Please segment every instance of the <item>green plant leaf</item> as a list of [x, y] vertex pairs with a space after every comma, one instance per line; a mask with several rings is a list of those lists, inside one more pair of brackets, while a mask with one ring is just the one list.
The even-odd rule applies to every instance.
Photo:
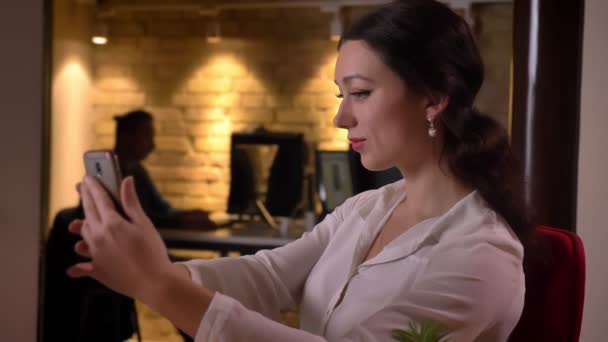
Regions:
[[392, 337], [399, 342], [447, 342], [442, 339], [446, 336], [442, 331], [443, 329], [439, 323], [432, 321], [425, 321], [421, 324], [417, 324], [416, 322], [410, 321], [407, 330], [395, 329], [397, 330], [392, 331]]

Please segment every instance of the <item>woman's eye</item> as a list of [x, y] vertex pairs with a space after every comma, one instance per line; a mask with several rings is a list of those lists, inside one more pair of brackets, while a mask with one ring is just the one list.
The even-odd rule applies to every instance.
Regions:
[[[371, 91], [366, 91], [357, 91], [349, 92], [348, 95], [356, 99], [361, 99], [365, 98], [370, 95]], [[337, 98], [341, 99], [345, 96], [341, 93], [339, 93], [335, 95]]]
[[370, 95], [371, 91], [367, 91], [367, 90], [365, 91], [355, 91], [350, 93], [350, 96], [355, 97], [353, 98], [360, 99], [365, 98]]

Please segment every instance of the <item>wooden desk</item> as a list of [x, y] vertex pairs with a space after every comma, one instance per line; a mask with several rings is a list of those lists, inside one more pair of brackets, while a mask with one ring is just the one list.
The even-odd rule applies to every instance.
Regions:
[[273, 229], [266, 225], [254, 223], [250, 224], [236, 224], [228, 228], [221, 228], [210, 231], [200, 231], [173, 229], [158, 229], [168, 248], [174, 248], [204, 250], [210, 250], [219, 252], [222, 256], [226, 256], [229, 252], [236, 251], [242, 255], [253, 254], [260, 250], [267, 249], [271, 249], [282, 246], [301, 237], [304, 231], [303, 226], [296, 221], [291, 223], [286, 236], [281, 236], [278, 230]]

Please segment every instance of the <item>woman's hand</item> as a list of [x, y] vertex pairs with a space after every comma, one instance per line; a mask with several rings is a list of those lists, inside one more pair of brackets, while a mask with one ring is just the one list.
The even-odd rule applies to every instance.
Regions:
[[75, 220], [69, 226], [69, 231], [81, 235], [83, 239], [74, 246], [79, 255], [91, 258], [91, 261], [77, 264], [68, 269], [68, 275], [72, 277], [92, 277], [112, 289], [125, 295], [137, 298], [146, 302], [146, 297], [153, 296], [157, 289], [177, 271], [168, 258], [166, 248], [159, 234], [142, 209], [135, 191], [132, 177], [125, 178], [121, 185], [121, 200], [126, 218], [120, 215], [109, 195], [95, 178], [86, 176], [80, 188], [86, 220]]

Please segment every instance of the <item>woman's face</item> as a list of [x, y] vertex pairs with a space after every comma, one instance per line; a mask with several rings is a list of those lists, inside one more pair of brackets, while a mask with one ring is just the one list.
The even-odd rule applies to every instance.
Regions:
[[370, 170], [378, 171], [397, 166], [402, 172], [422, 162], [423, 158], [427, 158], [431, 145], [431, 139], [428, 135], [428, 124], [425, 111], [428, 103], [425, 97], [413, 94], [406, 86], [403, 80], [384, 63], [378, 54], [363, 41], [348, 41], [341, 46], [335, 68], [335, 81], [339, 88], [342, 100], [334, 120], [335, 127], [348, 129], [348, 138], [354, 150], [360, 153], [363, 166]]

